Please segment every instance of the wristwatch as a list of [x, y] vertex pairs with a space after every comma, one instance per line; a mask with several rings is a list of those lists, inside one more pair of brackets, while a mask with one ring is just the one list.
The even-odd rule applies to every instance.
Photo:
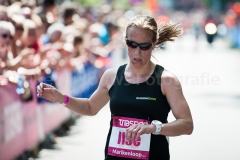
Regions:
[[162, 122], [161, 122], [157, 120], [153, 120], [151, 123], [151, 124], [156, 126], [156, 131], [153, 133], [152, 134], [156, 135], [160, 135], [160, 133], [162, 126]]

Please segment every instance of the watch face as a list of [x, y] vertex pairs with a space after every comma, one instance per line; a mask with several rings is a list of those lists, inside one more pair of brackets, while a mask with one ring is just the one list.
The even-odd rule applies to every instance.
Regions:
[[156, 124], [163, 124], [159, 121], [157, 121]]
[[161, 122], [157, 120], [153, 120], [152, 123], [152, 124], [156, 126], [156, 131], [152, 134], [157, 135], [161, 134], [160, 133], [161, 127], [162, 127], [162, 123]]
[[154, 124], [158, 124], [156, 125], [162, 124], [160, 121], [155, 120], [151, 122]]

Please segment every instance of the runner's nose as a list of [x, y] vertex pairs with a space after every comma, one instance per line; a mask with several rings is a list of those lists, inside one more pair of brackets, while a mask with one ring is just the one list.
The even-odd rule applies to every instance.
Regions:
[[141, 50], [139, 46], [136, 48], [135, 47], [134, 54], [140, 54], [141, 52]]

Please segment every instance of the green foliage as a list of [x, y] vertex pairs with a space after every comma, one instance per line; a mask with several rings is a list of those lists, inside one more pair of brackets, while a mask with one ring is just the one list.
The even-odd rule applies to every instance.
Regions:
[[211, 4], [211, 0], [201, 0], [203, 3], [204, 4], [207, 6], [210, 6]]
[[112, 2], [114, 3], [113, 4], [114, 8], [119, 9], [128, 9], [132, 6], [129, 5], [129, 0], [116, 0]]
[[[112, 1], [111, 5], [116, 9], [128, 9], [132, 7], [132, 6], [129, 5], [129, 0], [112, 0]], [[82, 4], [86, 6], [97, 6], [101, 4], [106, 3], [106, 0], [72, 0], [70, 1], [76, 2], [80, 4]]]
[[88, 6], [95, 6], [100, 4], [104, 2], [104, 0], [71, 0], [74, 2], [78, 2], [76, 3], [82, 4]]

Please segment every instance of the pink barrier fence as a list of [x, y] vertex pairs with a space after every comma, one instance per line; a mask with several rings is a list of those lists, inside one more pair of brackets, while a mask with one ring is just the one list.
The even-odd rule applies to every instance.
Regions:
[[[42, 103], [38, 104], [36, 94], [36, 81], [30, 80], [30, 86], [33, 92], [33, 100], [29, 102], [22, 102], [16, 92], [16, 85], [10, 84], [6, 86], [0, 87], [0, 160], [9, 160], [13, 159], [26, 150], [31, 148], [38, 144], [45, 136], [49, 132], [57, 128], [65, 121], [70, 117], [71, 112], [59, 104], [47, 102]], [[56, 84], [59, 90], [65, 93], [69, 94], [70, 90], [70, 73], [67, 69], [57, 73], [57, 80]]]

